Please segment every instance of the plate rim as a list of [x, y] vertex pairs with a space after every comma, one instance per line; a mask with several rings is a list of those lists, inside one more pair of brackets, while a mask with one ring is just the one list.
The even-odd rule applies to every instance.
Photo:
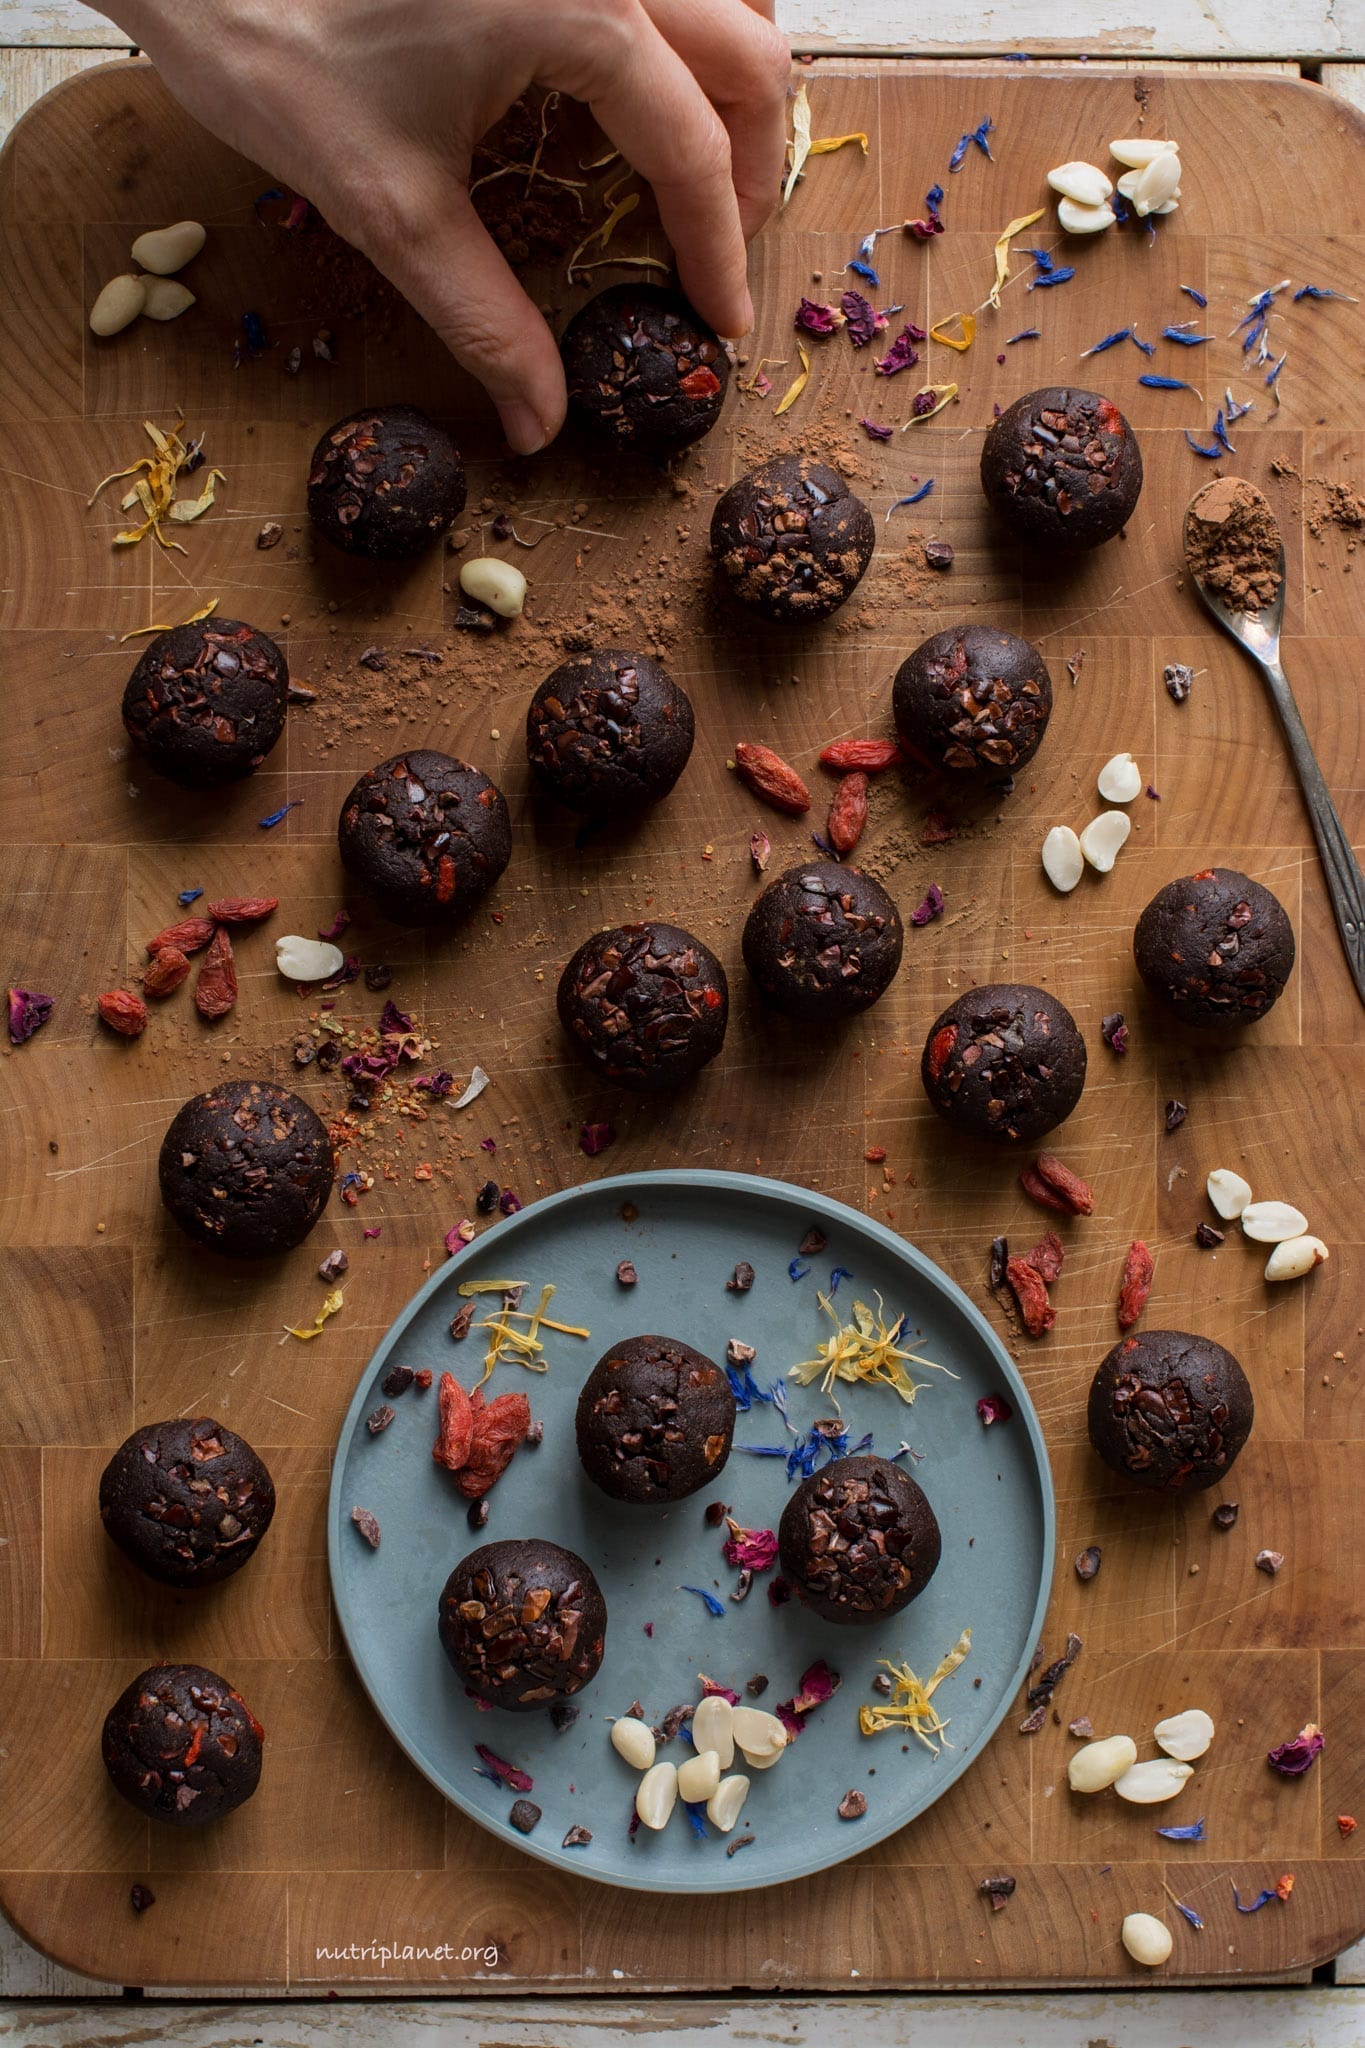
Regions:
[[450, 1284], [451, 1274], [472, 1252], [485, 1252], [493, 1240], [477, 1237], [436, 1268], [385, 1330], [361, 1370], [333, 1447], [327, 1516], [328, 1577], [332, 1603], [351, 1668], [388, 1735], [436, 1792], [491, 1835], [554, 1869], [592, 1883], [669, 1897], [773, 1889], [838, 1867], [919, 1819], [979, 1760], [1000, 1727], [1029, 1668], [1050, 1601], [1056, 1554], [1056, 1500], [1050, 1462], [1040, 1420], [1022, 1373], [986, 1317], [954, 1279], [914, 1243], [834, 1196], [790, 1182], [723, 1169], [656, 1168], [580, 1181], [536, 1199], [499, 1225], [495, 1241], [501, 1245], [552, 1211], [593, 1195], [629, 1195], [654, 1188], [710, 1188], [805, 1205], [847, 1228], [850, 1222], [939, 1291], [976, 1330], [1015, 1396], [1015, 1423], [1022, 1421], [1035, 1462], [1042, 1513], [1042, 1552], [1038, 1587], [1020, 1658], [972, 1752], [951, 1768], [941, 1787], [917, 1814], [863, 1831], [839, 1856], [817, 1855], [762, 1885], [727, 1883], [716, 1872], [662, 1882], [647, 1874], [611, 1873], [589, 1868], [555, 1842], [539, 1843], [466, 1801], [434, 1774], [381, 1707], [353, 1636], [342, 1590], [342, 1538], [351, 1534], [342, 1500], [346, 1456], [362, 1418], [372, 1376], [431, 1296]]

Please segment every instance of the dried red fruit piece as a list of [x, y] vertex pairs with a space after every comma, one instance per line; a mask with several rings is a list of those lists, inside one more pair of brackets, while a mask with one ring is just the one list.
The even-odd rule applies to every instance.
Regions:
[[851, 739], [833, 743], [822, 750], [819, 760], [821, 766], [842, 773], [854, 771], [877, 773], [902, 764], [903, 758], [899, 744], [895, 740]]
[[185, 981], [190, 971], [190, 960], [183, 951], [171, 945], [160, 948], [143, 974], [143, 988], [145, 994], [154, 998], [163, 998], [169, 995]]
[[138, 1036], [145, 1030], [148, 1020], [147, 1008], [142, 999], [126, 991], [118, 990], [104, 993], [97, 997], [97, 1008], [101, 1021], [115, 1033], [130, 1038]]
[[1006, 1280], [1015, 1297], [1025, 1329], [1031, 1337], [1039, 1337], [1056, 1325], [1056, 1314], [1049, 1301], [1045, 1283], [1037, 1269], [1024, 1258], [1010, 1256], [1006, 1266]]
[[433, 1459], [454, 1473], [460, 1471], [468, 1461], [474, 1426], [474, 1413], [469, 1396], [449, 1372], [441, 1374], [438, 1390], [438, 1435], [432, 1451]]
[[231, 1012], [237, 999], [238, 985], [231, 942], [227, 930], [221, 927], [215, 930], [197, 978], [194, 1001], [200, 1014], [211, 1021]]
[[771, 749], [764, 745], [741, 742], [735, 746], [735, 766], [741, 781], [756, 795], [776, 809], [790, 815], [801, 815], [811, 808], [811, 800], [807, 787], [795, 770]]
[[217, 899], [206, 906], [206, 916], [216, 923], [225, 924], [254, 923], [270, 915], [278, 908], [278, 898], [250, 898]]
[[1041, 1206], [1059, 1213], [1087, 1215], [1093, 1214], [1094, 1196], [1089, 1184], [1051, 1153], [1042, 1153], [1020, 1174], [1020, 1184], [1026, 1194]]
[[169, 947], [189, 955], [201, 950], [213, 938], [214, 924], [209, 918], [194, 917], [181, 920], [167, 927], [146, 943], [146, 951], [149, 958], [153, 958], [162, 950]]
[[1055, 1232], [1048, 1231], [1034, 1248], [1026, 1255], [1027, 1261], [1048, 1286], [1060, 1276], [1064, 1258], [1064, 1247]]
[[926, 818], [919, 836], [920, 844], [926, 847], [948, 843], [957, 837], [957, 826], [943, 810], [933, 809]]
[[1118, 1301], [1118, 1323], [1121, 1330], [1127, 1330], [1140, 1318], [1149, 1298], [1154, 1271], [1154, 1258], [1147, 1245], [1141, 1241], [1133, 1241], [1130, 1245], [1123, 1270]]
[[497, 1397], [475, 1416], [468, 1461], [457, 1477], [458, 1488], [468, 1499], [479, 1499], [488, 1492], [505, 1470], [529, 1430], [531, 1419], [529, 1399], [522, 1393], [507, 1393]]
[[868, 818], [868, 779], [866, 773], [854, 772], [843, 776], [836, 791], [828, 816], [827, 837], [837, 853], [846, 854], [855, 849]]
[[952, 1052], [958, 1035], [957, 1024], [948, 1024], [935, 1033], [930, 1045], [928, 1055], [928, 1068], [931, 1078], [938, 1079]]
[[706, 399], [714, 396], [721, 388], [720, 381], [715, 372], [705, 365], [700, 365], [679, 380], [679, 390], [691, 399]]

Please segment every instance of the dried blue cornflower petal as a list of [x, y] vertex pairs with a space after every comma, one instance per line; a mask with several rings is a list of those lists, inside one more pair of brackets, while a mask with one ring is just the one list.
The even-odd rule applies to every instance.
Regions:
[[261, 829], [271, 829], [279, 824], [289, 813], [294, 808], [302, 804], [304, 798], [298, 798], [289, 801], [272, 813], [258, 820], [258, 824]]
[[1186, 429], [1185, 437], [1192, 450], [1201, 456], [1210, 459], [1220, 459], [1225, 451], [1218, 441], [1206, 446], [1199, 444]]
[[725, 1604], [709, 1591], [700, 1587], [682, 1584], [678, 1589], [697, 1595], [704, 1603], [710, 1615], [716, 1618], [723, 1618], [726, 1612]]
[[682, 1801], [681, 1803], [694, 1833], [699, 1839], [709, 1839], [704, 1817], [705, 1803]]
[[914, 493], [894, 501], [887, 511], [885, 524], [896, 509], [915, 505], [925, 499], [933, 491], [935, 480], [931, 477]]
[[1352, 303], [1359, 303], [1357, 299], [1351, 295], [1341, 293], [1331, 289], [1320, 288], [1310, 284], [1305, 284], [1293, 294], [1292, 302], [1297, 303], [1305, 299], [1316, 300], [1326, 300], [1337, 299]]
[[1050, 273], [1055, 267], [1055, 259], [1050, 251], [1040, 248], [1029, 248], [1021, 252], [1033, 259], [1038, 270], [1043, 273]]
[[979, 123], [977, 128], [973, 131], [970, 139], [975, 145], [989, 160], [994, 161], [987, 139], [989, 134], [994, 128], [994, 122], [990, 117], [986, 117]]
[[1225, 392], [1224, 410], [1226, 419], [1229, 424], [1244, 416], [1254, 409], [1254, 401], [1239, 403], [1234, 400], [1229, 387]]
[[760, 1457], [779, 1457], [785, 1459], [789, 1453], [785, 1445], [735, 1445], [734, 1449], [748, 1455]]
[[989, 160], [994, 161], [987, 138], [995, 126], [991, 117], [985, 117], [975, 129], [964, 133], [954, 147], [949, 162], [949, 172], [954, 173], [959, 170], [967, 155], [969, 148], [974, 144]]
[[1229, 454], [1236, 454], [1235, 449], [1228, 438], [1223, 411], [1220, 407], [1216, 414], [1213, 429], [1214, 440]]
[[1202, 1841], [1206, 1838], [1204, 1816], [1195, 1822], [1182, 1826], [1157, 1827], [1155, 1831], [1159, 1836], [1169, 1840], [1184, 1841]]
[[[1099, 342], [1081, 353], [1081, 359], [1104, 352], [1130, 338], [1132, 331], [1128, 326], [1107, 335]], [[1052, 266], [1050, 261], [1046, 268], [1051, 271]]]
[[1135, 346], [1149, 358], [1154, 357], [1156, 344], [1142, 340], [1134, 329], [1131, 336]]
[[1060, 285], [1074, 278], [1076, 273], [1074, 267], [1068, 266], [1055, 269], [1030, 281], [1027, 288], [1031, 293], [1036, 289]]
[[941, 205], [945, 195], [943, 187], [939, 184], [935, 183], [926, 195], [925, 201], [926, 211], [931, 219], [938, 218]]
[[1241, 1914], [1251, 1914], [1257, 1912], [1273, 1900], [1283, 1901], [1279, 1892], [1274, 1888], [1263, 1889], [1250, 1904], [1242, 1904], [1235, 1880], [1231, 1880], [1236, 1910]]
[[797, 1282], [807, 1276], [811, 1270], [809, 1264], [803, 1262], [795, 1256], [789, 1263], [788, 1269], [789, 1277], [793, 1282]]
[[1186, 390], [1198, 393], [1196, 387], [1186, 381], [1153, 374], [1143, 374], [1138, 379], [1139, 385], [1148, 388], [1167, 390]]
[[846, 271], [851, 271], [874, 287], [880, 286], [880, 277], [876, 270], [869, 264], [859, 258], [849, 259], [844, 267]]
[[1193, 333], [1188, 330], [1197, 323], [1190, 322], [1182, 325], [1169, 325], [1162, 329], [1161, 338], [1185, 346], [1194, 346], [1210, 342], [1214, 337], [1208, 334]]
[[1022, 340], [1041, 337], [1041, 330], [1034, 328], [1028, 328], [1013, 335], [1007, 339], [1006, 347]]
[[1178, 288], [1188, 296], [1201, 308], [1207, 307], [1208, 301], [1206, 295], [1199, 289], [1191, 286], [1182, 284]]
[[1276, 385], [1281, 371], [1287, 358], [1286, 350], [1267, 372], [1264, 381], [1265, 385], [1273, 389]]
[[1172, 1902], [1175, 1907], [1196, 1931], [1204, 1931], [1204, 1921], [1192, 1907], [1172, 1897]]
[[183, 908], [188, 906], [204, 895], [203, 887], [198, 887], [180, 891], [176, 900]]
[[852, 1270], [837, 1266], [831, 1272], [828, 1292], [831, 1297], [837, 1293], [841, 1279], [854, 1277]]
[[728, 1364], [725, 1368], [726, 1374], [735, 1402], [737, 1410], [742, 1413], [747, 1412], [751, 1409], [754, 1399], [759, 1396], [757, 1387], [747, 1366], [742, 1374], [734, 1367]]

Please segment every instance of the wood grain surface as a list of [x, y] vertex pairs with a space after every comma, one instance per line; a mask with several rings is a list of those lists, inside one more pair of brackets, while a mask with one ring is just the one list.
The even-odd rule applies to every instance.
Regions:
[[[1185, 201], [1154, 242], [1112, 234], [1078, 253], [1071, 285], [1029, 296], [1025, 260], [966, 358], [932, 345], [912, 379], [879, 380], [842, 337], [815, 347], [811, 387], [786, 417], [732, 389], [721, 429], [666, 477], [563, 441], [536, 464], [500, 464], [487, 406], [410, 313], [331, 314], [335, 363], [311, 361], [319, 285], [303, 244], [253, 219], [264, 176], [193, 128], [140, 63], [78, 77], [24, 119], [0, 162], [0, 471], [5, 549], [0, 638], [9, 713], [0, 808], [0, 937], [5, 977], [56, 997], [52, 1024], [0, 1063], [6, 1133], [0, 1292], [7, 1370], [0, 1410], [0, 1903], [38, 1944], [71, 1966], [123, 1982], [696, 1990], [1133, 1980], [1116, 1931], [1132, 1907], [1170, 1914], [1176, 1977], [1273, 1976], [1330, 1956], [1365, 1927], [1361, 1850], [1334, 1822], [1365, 1807], [1361, 1696], [1365, 1607], [1349, 1567], [1365, 1538], [1359, 1350], [1360, 1021], [1287, 760], [1253, 675], [1208, 630], [1177, 570], [1180, 511], [1211, 470], [1185, 447], [1241, 364], [1229, 332], [1250, 294], [1286, 275], [1349, 291], [1361, 272], [1357, 116], [1316, 88], [1256, 77], [1149, 78], [1146, 129], [1182, 140]], [[343, 1657], [329, 1605], [322, 1525], [330, 1449], [359, 1370], [485, 1178], [484, 1135], [524, 1201], [592, 1173], [576, 1141], [585, 1117], [615, 1125], [606, 1170], [712, 1163], [806, 1182], [893, 1223], [985, 1304], [988, 1240], [1040, 1232], [1008, 1157], [964, 1151], [931, 1116], [915, 1073], [925, 1028], [955, 990], [1002, 975], [1042, 981], [1071, 1006], [1090, 1042], [1090, 1085], [1056, 1145], [1097, 1187], [1096, 1215], [1068, 1232], [1057, 1330], [1019, 1357], [1047, 1431], [1060, 1513], [1057, 1582], [1044, 1643], [1085, 1638], [1053, 1724], [1028, 1740], [1011, 1720], [976, 1767], [917, 1825], [820, 1879], [731, 1901], [641, 1899], [571, 1882], [497, 1843], [435, 1797], [375, 1721]], [[334, 1112], [342, 1098], [289, 1053], [318, 1007], [275, 976], [270, 930], [241, 942], [242, 1001], [212, 1030], [180, 994], [129, 1044], [94, 1023], [92, 997], [134, 978], [179, 889], [279, 894], [278, 931], [325, 927], [344, 898], [332, 831], [356, 772], [402, 744], [438, 744], [485, 767], [510, 796], [516, 848], [504, 882], [453, 943], [392, 931], [354, 902], [348, 947], [395, 968], [394, 988], [461, 1079], [478, 1060], [494, 1078], [475, 1110], [399, 1125], [342, 1157], [376, 1174], [356, 1208], [334, 1201], [307, 1248], [251, 1272], [196, 1257], [161, 1216], [156, 1145], [178, 1103], [226, 1071], [277, 1075]], [[929, 784], [880, 786], [862, 855], [909, 911], [937, 880], [948, 914], [908, 937], [904, 970], [857, 1027], [820, 1039], [759, 1013], [738, 959], [755, 825], [798, 859], [810, 824], [761, 813], [724, 766], [736, 739], [769, 740], [824, 788], [814, 755], [833, 736], [886, 730], [890, 674], [920, 637], [963, 616], [1033, 635], [1051, 662], [1058, 703], [1043, 751], [1011, 797], [973, 806]], [[809, 72], [817, 134], [867, 128], [872, 150], [822, 158], [754, 255], [759, 326], [747, 354], [794, 359], [791, 311], [803, 290], [831, 297], [862, 233], [919, 211], [959, 132], [992, 111], [998, 160], [947, 179], [949, 232], [928, 247], [882, 240], [883, 289], [923, 325], [983, 299], [999, 227], [1039, 203], [1044, 170], [1137, 125], [1131, 74], [919, 73], [849, 63]], [[1365, 631], [1350, 536], [1304, 524], [1316, 477], [1360, 478], [1358, 309], [1310, 302], [1284, 312], [1282, 408], [1239, 422], [1237, 468], [1271, 494], [1289, 544], [1285, 660], [1350, 832], [1365, 838], [1358, 672]], [[1137, 389], [1144, 360], [1126, 346], [1091, 369], [1140, 430], [1148, 482], [1127, 538], [1053, 574], [1029, 576], [985, 516], [974, 472], [992, 405], [1073, 370], [1078, 352], [1127, 320], [1147, 334], [1193, 310], [1178, 285], [1204, 290], [1215, 343], [1177, 366], [1209, 399]], [[315, 433], [355, 400], [395, 397], [451, 418], [470, 460], [470, 523], [509, 507], [527, 537], [531, 605], [495, 643], [453, 631], [455, 558], [438, 552], [403, 570], [359, 567], [309, 543], [302, 482]], [[1209, 1501], [1140, 1498], [1100, 1469], [1084, 1445], [1084, 1389], [1110, 1342], [1123, 1248], [1140, 1234], [1158, 1253], [1149, 1325], [1199, 1328], [1239, 1353], [1256, 1387], [1258, 1426], [1226, 1493], [1242, 1503], [1231, 1535], [1210, 1530]], [[520, 733], [527, 697], [571, 637], [635, 629], [694, 694], [699, 744], [676, 793], [638, 829], [575, 845], [571, 826], [530, 800]], [[209, 600], [276, 633], [317, 695], [252, 782], [212, 802], [184, 799], [127, 757], [117, 701], [134, 653], [118, 636]], [[558, 967], [587, 930], [647, 910], [686, 922], [724, 956], [736, 996], [725, 1054], [687, 1094], [653, 1105], [609, 1097], [566, 1054], [552, 1012]], [[103, 1459], [138, 1420], [214, 1412], [263, 1449], [282, 1496], [277, 1526], [248, 1572], [196, 1599], [143, 1583], [99, 1535], [94, 1490]], [[803, 635], [757, 630], [713, 595], [703, 541], [715, 490], [766, 449], [806, 447], [843, 463], [877, 517], [879, 555], [846, 611]], [[1295, 980], [1260, 1033], [1227, 1047], [1186, 1040], [1148, 1007], [1131, 968], [1131, 923], [1161, 881], [1229, 860], [1275, 888], [1300, 936]], [[111, 1793], [97, 1755], [101, 1716], [130, 1675], [157, 1656], [202, 1657], [238, 1683], [271, 1735], [258, 1798], [202, 1839], [151, 1828]], [[1066, 1794], [1067, 1718], [1134, 1733], [1184, 1704], [1207, 1706], [1220, 1735], [1178, 1817], [1208, 1814], [1206, 1843], [1166, 1847], [1148, 1813]], [[229, 481], [179, 557], [109, 549], [114, 510], [85, 506], [95, 479], [140, 453], [141, 421], [183, 407]], [[190, 213], [211, 226], [188, 318], [92, 343], [83, 310], [139, 230]], [[1219, 1163], [1301, 1206], [1334, 1249], [1306, 1287], [1266, 1288], [1255, 1248], [1195, 1249], [1204, 1174]], [[1092, 815], [1095, 771], [1130, 748], [1153, 786], [1114, 874], [1057, 899], [1037, 864], [1046, 826]], [[497, 1943], [499, 1966], [319, 1959], [322, 1947]], [[960, 380], [962, 404], [882, 448], [856, 419], [902, 420], [916, 377]], [[321, 1300], [316, 1261], [335, 1242], [350, 1254], [345, 1310], [308, 1346], [277, 1341]], [[1302, 1782], [1273, 1776], [1264, 1752], [1312, 1718], [1328, 1731], [1322, 1763]], [[266, 317], [276, 347], [234, 371], [231, 349], [246, 307]], [[1292, 1903], [1238, 1918], [1231, 1896], [1294, 1871]], [[558, 322], [583, 295], [547, 269], [531, 287]], [[976, 1882], [1004, 1870], [1020, 1880], [1005, 1912], [982, 1913]], [[921, 846], [925, 818], [946, 801], [960, 825], [951, 845]], [[1126, 1059], [1104, 1048], [1099, 1019], [1123, 1008], [1132, 1028]], [[919, 567], [925, 534], [956, 548], [948, 580]], [[1199, 672], [1181, 709], [1160, 682], [1171, 660]], [[380, 1001], [357, 984], [336, 1014], [372, 1023]], [[1200, 1936], [1166, 1907], [1163, 1879], [1206, 1920]], [[1070, 1559], [1101, 1543], [1101, 1576], [1082, 1586]], [[935, 493], [912, 513], [887, 509], [929, 475]], [[1252, 1569], [1263, 1544], [1286, 1556], [1275, 1579]], [[134, 1878], [158, 1895], [140, 1918], [128, 1906]], [[371, 644], [390, 651], [382, 676], [356, 665]], [[1191, 1114], [1165, 1135], [1168, 1096]]]

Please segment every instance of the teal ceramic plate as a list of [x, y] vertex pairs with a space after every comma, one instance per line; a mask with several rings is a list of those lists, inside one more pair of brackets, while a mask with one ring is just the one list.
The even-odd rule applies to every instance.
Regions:
[[[1053, 1562], [1054, 1510], [1046, 1452], [1035, 1412], [1014, 1366], [981, 1314], [928, 1258], [880, 1225], [817, 1193], [735, 1173], [674, 1171], [602, 1179], [549, 1197], [502, 1223], [435, 1273], [380, 1342], [352, 1401], [337, 1448], [328, 1510], [332, 1594], [355, 1667], [393, 1737], [439, 1791], [490, 1831], [549, 1863], [608, 1883], [663, 1892], [732, 1892], [799, 1878], [833, 1865], [914, 1821], [971, 1765], [1011, 1704], [1040, 1631]], [[926, 1592], [904, 1613], [868, 1628], [824, 1625], [794, 1601], [775, 1608], [760, 1577], [742, 1605], [729, 1600], [737, 1579], [702, 1511], [719, 1498], [742, 1525], [775, 1528], [792, 1487], [784, 1458], [746, 1455], [740, 1447], [794, 1443], [771, 1404], [739, 1414], [730, 1462], [715, 1486], [671, 1508], [629, 1510], [600, 1496], [581, 1472], [574, 1445], [575, 1399], [586, 1375], [608, 1344], [641, 1331], [679, 1336], [719, 1361], [731, 1336], [757, 1347], [753, 1375], [766, 1388], [833, 1331], [815, 1296], [843, 1266], [836, 1305], [882, 1296], [889, 1316], [905, 1311], [913, 1347], [958, 1374], [915, 1372], [928, 1385], [909, 1408], [887, 1387], [840, 1385], [840, 1402], [854, 1442], [868, 1430], [885, 1456], [907, 1439], [922, 1458], [908, 1465], [930, 1498], [943, 1531], [942, 1563]], [[610, 1611], [605, 1658], [572, 1728], [557, 1734], [547, 1715], [476, 1710], [437, 1640], [437, 1598], [454, 1563], [480, 1541], [543, 1535], [582, 1553], [597, 1573]], [[608, 1744], [609, 1719], [638, 1699], [656, 1725], [671, 1705], [699, 1697], [698, 1672], [741, 1691], [755, 1673], [768, 1676], [763, 1707], [791, 1698], [805, 1669], [821, 1657], [843, 1676], [837, 1697], [815, 1711], [775, 1768], [757, 1773], [738, 1829], [755, 1840], [731, 1858], [715, 1830], [698, 1839], [680, 1806], [663, 1832], [627, 1832], [637, 1778]], [[484, 1339], [450, 1340], [458, 1283], [481, 1277], [556, 1284], [552, 1315], [592, 1330], [590, 1342], [549, 1334], [543, 1375], [500, 1363], [488, 1391], [525, 1390], [545, 1428], [541, 1447], [523, 1447], [492, 1493], [487, 1531], [472, 1534], [454, 1481], [432, 1462], [436, 1391], [397, 1398], [393, 1425], [375, 1438], [364, 1427], [392, 1365], [454, 1371], [467, 1387], [480, 1371]], [[898, 1733], [863, 1738], [856, 1723], [881, 1657], [905, 1660], [924, 1679], [968, 1626], [972, 1654], [935, 1696], [952, 1744], [936, 1757]], [[528, 1838], [509, 1827], [512, 1793], [476, 1773], [478, 1742], [530, 1773], [543, 1818]], [[834, 1408], [817, 1387], [788, 1382], [790, 1421], [801, 1431]], [[813, 1224], [829, 1239], [803, 1279], [788, 1277], [798, 1244]], [[975, 1403], [991, 1393], [1007, 1397], [1013, 1418], [984, 1428]], [[373, 1552], [350, 1521], [355, 1504], [377, 1515], [383, 1540]], [[845, 1823], [835, 1809], [851, 1787], [867, 1794], [866, 1818]], [[727, 1293], [724, 1283], [740, 1258], [757, 1270], [750, 1293]], [[623, 1290], [614, 1273], [622, 1258], [635, 1263], [639, 1285]], [[715, 1618], [687, 1585], [705, 1587], [725, 1603]], [[587, 1847], [560, 1846], [574, 1823], [592, 1830]], [[681, 1738], [660, 1754], [685, 1759]]]

